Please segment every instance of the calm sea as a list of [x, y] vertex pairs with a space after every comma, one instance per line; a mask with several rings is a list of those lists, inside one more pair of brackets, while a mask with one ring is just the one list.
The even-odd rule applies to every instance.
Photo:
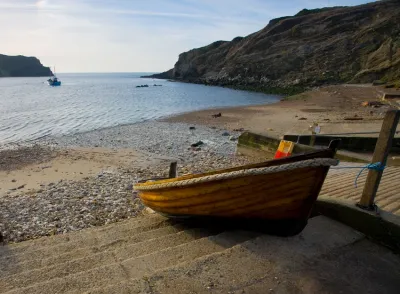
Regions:
[[[277, 102], [279, 97], [264, 94], [233, 90], [224, 88], [182, 83], [170, 82], [164, 80], [142, 79], [138, 77], [144, 73], [117, 73], [113, 74], [58, 74], [58, 78], [62, 81], [62, 87], [49, 87], [45, 78], [0, 78], [0, 144], [29, 141], [52, 135], [70, 134], [119, 125], [151, 120], [178, 113], [208, 108], [230, 106], [236, 106]], [[136, 85], [148, 84], [149, 88], [136, 88]], [[163, 86], [155, 88], [154, 84]]]

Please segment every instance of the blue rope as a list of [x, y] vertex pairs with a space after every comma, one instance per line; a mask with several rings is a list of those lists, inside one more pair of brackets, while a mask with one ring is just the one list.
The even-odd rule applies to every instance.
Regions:
[[349, 169], [347, 168], [353, 169], [351, 168], [361, 169], [357, 176], [356, 177], [354, 183], [354, 184], [357, 189], [357, 181], [358, 179], [365, 169], [372, 170], [380, 171], [384, 171], [385, 167], [386, 166], [379, 162], [375, 162], [377, 163], [371, 163], [367, 165], [359, 167], [352, 166], [336, 167], [330, 167], [333, 169]]

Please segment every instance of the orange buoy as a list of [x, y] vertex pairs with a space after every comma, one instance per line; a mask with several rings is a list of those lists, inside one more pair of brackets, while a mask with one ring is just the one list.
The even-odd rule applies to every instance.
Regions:
[[294, 143], [290, 141], [281, 140], [277, 150], [275, 154], [274, 159], [291, 156], [294, 147]]

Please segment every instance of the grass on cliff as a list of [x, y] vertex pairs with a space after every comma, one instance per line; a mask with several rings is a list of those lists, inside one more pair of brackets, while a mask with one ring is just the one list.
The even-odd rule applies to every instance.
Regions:
[[388, 83], [383, 87], [387, 88], [395, 88], [399, 89], [400, 87], [400, 80], [398, 81]]
[[303, 87], [299, 86], [293, 86], [284, 88], [276, 87], [264, 87], [260, 86], [238, 85], [225, 85], [224, 87], [232, 88], [232, 89], [248, 91], [264, 93], [265, 94], [280, 95], [287, 96], [291, 96], [302, 93], [307, 90]]
[[285, 101], [300, 101], [300, 100], [304, 101], [310, 98], [308, 94], [305, 92], [298, 94], [284, 97], [282, 100]]

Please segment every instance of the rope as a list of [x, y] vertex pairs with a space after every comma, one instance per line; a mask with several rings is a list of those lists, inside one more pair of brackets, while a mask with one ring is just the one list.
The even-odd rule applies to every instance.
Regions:
[[134, 186], [134, 189], [140, 191], [144, 191], [186, 186], [202, 183], [229, 179], [233, 179], [245, 176], [251, 176], [262, 175], [297, 169], [301, 168], [312, 167], [328, 166], [337, 165], [339, 161], [335, 159], [329, 158], [314, 158], [316, 159], [311, 159], [292, 163], [284, 164], [276, 166], [260, 168], [246, 169], [236, 171], [210, 175], [191, 179], [184, 180], [180, 180], [164, 183], [151, 185], [138, 184]]
[[372, 163], [367, 165], [363, 167], [362, 168], [355, 179], [355, 180], [354, 184], [357, 189], [357, 181], [359, 177], [365, 169], [372, 170], [380, 171], [384, 171], [385, 167], [385, 165], [384, 165], [379, 162], [375, 163]]
[[380, 162], [375, 162], [377, 163], [371, 163], [364, 166], [351, 166], [337, 167], [333, 167], [333, 169], [361, 169], [357, 176], [356, 177], [354, 183], [354, 184], [357, 189], [357, 181], [358, 179], [365, 169], [379, 171], [384, 171], [384, 170], [386, 166]]

